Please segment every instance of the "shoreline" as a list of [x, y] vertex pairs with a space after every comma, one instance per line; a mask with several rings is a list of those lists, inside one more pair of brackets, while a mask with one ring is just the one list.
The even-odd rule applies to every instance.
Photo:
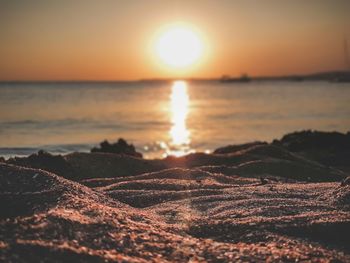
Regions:
[[[94, 143], [88, 142], [90, 143], [81, 143], [59, 144], [40, 145], [10, 146], [4, 147], [0, 147], [0, 157], [7, 159], [18, 157], [20, 158], [24, 158], [36, 153], [41, 150], [42, 150], [53, 155], [66, 155], [71, 154], [76, 152], [83, 153], [89, 153], [93, 148], [98, 147], [99, 143], [94, 141]], [[142, 153], [144, 159], [150, 160], [155, 159], [162, 159], [167, 157], [162, 157], [165, 153], [164, 148], [161, 152], [161, 146], [162, 142], [154, 142], [138, 145], [140, 144], [135, 144], [135, 148], [138, 152]], [[350, 131], [339, 131], [329, 130], [325, 131], [311, 130], [301, 130], [288, 133], [279, 137], [279, 139], [274, 138], [269, 140], [252, 140], [255, 142], [262, 142], [266, 143], [271, 144], [275, 141], [279, 141], [286, 135], [298, 133], [309, 132], [318, 132], [330, 134], [334, 133], [345, 134], [349, 133]], [[218, 145], [209, 147], [203, 146], [203, 143], [199, 143], [199, 147], [196, 146], [190, 147], [192, 153], [213, 153], [217, 149], [227, 147], [224, 145]], [[153, 150], [156, 152], [152, 152], [147, 149], [158, 144], [159, 149]], [[243, 145], [251, 143], [252, 141], [243, 142], [232, 144], [235, 145]], [[181, 156], [188, 155], [188, 153]]]

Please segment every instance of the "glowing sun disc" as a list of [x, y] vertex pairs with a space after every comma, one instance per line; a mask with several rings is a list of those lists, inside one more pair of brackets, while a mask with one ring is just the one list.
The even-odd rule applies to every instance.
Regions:
[[156, 44], [156, 50], [157, 54], [163, 63], [167, 64], [168, 66], [180, 68], [181, 67], [185, 67], [194, 64], [201, 56], [203, 51], [203, 47], [202, 43], [200, 39], [196, 33], [190, 29], [185, 27], [175, 27], [168, 30], [161, 34]]

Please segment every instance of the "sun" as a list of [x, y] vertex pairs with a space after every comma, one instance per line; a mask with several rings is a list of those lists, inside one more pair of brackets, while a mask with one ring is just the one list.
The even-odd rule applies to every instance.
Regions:
[[162, 62], [171, 67], [178, 68], [183, 68], [192, 65], [198, 61], [201, 57], [203, 53], [203, 43], [200, 38], [198, 33], [197, 33], [188, 26], [174, 26], [169, 28], [160, 34], [156, 42], [155, 49], [158, 56]]

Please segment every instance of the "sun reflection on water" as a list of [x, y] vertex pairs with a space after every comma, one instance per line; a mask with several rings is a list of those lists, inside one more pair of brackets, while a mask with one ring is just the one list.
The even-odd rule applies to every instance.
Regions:
[[190, 132], [187, 128], [187, 124], [186, 123], [189, 111], [189, 103], [190, 101], [187, 89], [187, 83], [184, 81], [175, 81], [171, 88], [170, 102], [171, 128], [169, 132], [170, 137], [170, 141], [168, 149], [166, 151], [166, 155], [181, 156], [191, 152], [190, 145]]

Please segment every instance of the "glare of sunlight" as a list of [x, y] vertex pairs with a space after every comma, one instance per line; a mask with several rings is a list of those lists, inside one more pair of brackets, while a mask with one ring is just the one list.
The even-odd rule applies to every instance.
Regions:
[[155, 49], [156, 53], [162, 62], [171, 67], [176, 68], [180, 68], [187, 67], [193, 64], [200, 59], [203, 54], [203, 41], [200, 37], [198, 33], [189, 26], [183, 24], [181, 25], [177, 24], [169, 27], [165, 29], [165, 31], [160, 34], [155, 45]]
[[170, 100], [170, 104], [171, 122], [172, 126], [169, 133], [171, 138], [170, 148], [167, 153], [171, 155], [178, 156], [184, 155], [189, 152], [190, 137], [190, 133], [186, 126], [186, 122], [189, 110], [189, 98], [187, 90], [187, 83], [184, 81], [175, 81], [172, 86]]

